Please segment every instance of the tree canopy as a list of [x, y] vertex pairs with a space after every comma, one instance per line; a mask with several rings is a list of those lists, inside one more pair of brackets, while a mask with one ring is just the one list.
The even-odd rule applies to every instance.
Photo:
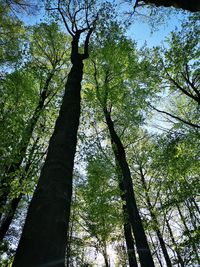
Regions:
[[[200, 265], [199, 248], [200, 234], [199, 179], [200, 167], [199, 163], [200, 127], [200, 37], [199, 1], [95, 1], [91, 0], [71, 1], [32, 1], [14, 0], [12, 1], [0, 1], [0, 84], [1, 102], [0, 149], [1, 154], [0, 199], [0, 265], [17, 267], [50, 266], [58, 267], [93, 266], [120, 266], [140, 267], [162, 266], [192, 267]], [[145, 36], [144, 28], [154, 24], [153, 19], [157, 25], [156, 29], [150, 28], [152, 35], [157, 31], [164, 38], [150, 46], [145, 41], [150, 36]], [[138, 31], [144, 31], [143, 45], [139, 45], [133, 37]], [[163, 12], [169, 17], [169, 21], [162, 20]]]

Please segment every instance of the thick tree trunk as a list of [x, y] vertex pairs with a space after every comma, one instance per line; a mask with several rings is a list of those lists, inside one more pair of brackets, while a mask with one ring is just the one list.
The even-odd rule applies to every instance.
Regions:
[[52, 78], [54, 74], [55, 70], [53, 70], [48, 76], [47, 78], [38, 103], [33, 115], [28, 123], [28, 125], [25, 130], [24, 132], [24, 136], [21, 141], [19, 145], [18, 144], [19, 149], [17, 157], [14, 162], [10, 164], [12, 165], [6, 167], [6, 172], [1, 181], [0, 190], [1, 194], [0, 195], [0, 208], [1, 206], [0, 219], [2, 216], [3, 212], [3, 208], [6, 204], [11, 188], [10, 184], [11, 184], [12, 179], [10, 177], [11, 174], [17, 171], [20, 167], [23, 160], [33, 132], [41, 113], [44, 108], [45, 100], [46, 100], [50, 82], [51, 82]]
[[115, 158], [118, 163], [121, 170], [122, 175], [123, 179], [123, 184], [125, 191], [125, 196], [127, 208], [127, 211], [133, 231], [136, 243], [136, 246], [140, 261], [142, 267], [154, 267], [154, 263], [152, 257], [147, 240], [142, 223], [137, 206], [133, 189], [133, 186], [129, 167], [126, 158], [125, 151], [120, 139], [115, 131], [113, 122], [109, 113], [105, 107], [104, 109], [104, 113], [107, 125], [109, 130]]
[[81, 58], [73, 56], [73, 65], [67, 80], [63, 101], [53, 134], [50, 140], [46, 161], [45, 161], [38, 184], [30, 205], [21, 238], [12, 267], [28, 267], [45, 266], [64, 267], [68, 223], [69, 222], [71, 197], [72, 191], [72, 176], [77, 139], [77, 132], [79, 124], [80, 110], [80, 94], [83, 71], [83, 63]]
[[167, 251], [163, 237], [159, 228], [159, 224], [156, 217], [155, 213], [154, 213], [152, 205], [150, 199], [147, 189], [145, 178], [142, 168], [140, 166], [140, 172], [141, 180], [145, 193], [147, 203], [148, 207], [151, 217], [152, 220], [154, 225], [155, 231], [159, 241], [160, 245], [161, 248], [166, 262], [166, 266], [168, 267], [172, 267], [172, 264], [169, 255]]
[[146, 4], [153, 4], [157, 6], [174, 7], [179, 8], [193, 12], [197, 12], [200, 11], [200, 1], [198, 0], [140, 0], [137, 2], [144, 2]]

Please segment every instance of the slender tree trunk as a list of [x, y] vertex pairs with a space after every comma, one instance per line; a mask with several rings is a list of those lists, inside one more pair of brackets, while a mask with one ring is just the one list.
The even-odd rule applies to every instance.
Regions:
[[[13, 219], [19, 204], [21, 200], [24, 195], [24, 193], [20, 193], [18, 196], [10, 200], [8, 204], [7, 203], [6, 211], [4, 214], [1, 224], [0, 229], [0, 242], [2, 241], [6, 234]], [[21, 185], [24, 179], [25, 180], [27, 178], [28, 172], [31, 165], [32, 164], [33, 154], [35, 150], [35, 148], [39, 140], [39, 138], [37, 138], [34, 143], [31, 149], [31, 150], [28, 161], [25, 167], [23, 176], [19, 178], [19, 184]]]
[[0, 229], [0, 242], [2, 241], [6, 234], [13, 219], [18, 206], [23, 196], [22, 192], [21, 194], [20, 192], [19, 196], [11, 200], [11, 203], [8, 205], [10, 205], [8, 214], [3, 218]]
[[[130, 220], [128, 215], [127, 208], [126, 204], [123, 204], [123, 208], [124, 226], [124, 235], [126, 243], [128, 259], [130, 267], [138, 267], [135, 251], [135, 243], [133, 238]], [[125, 195], [125, 191], [123, 183], [123, 177], [119, 174], [121, 173], [120, 168], [120, 167], [117, 161], [116, 162], [117, 170], [119, 185], [120, 190], [121, 194], [121, 199], [123, 203], [126, 201]]]
[[12, 267], [22, 267], [45, 266], [64, 267], [67, 232], [69, 220], [72, 189], [72, 175], [77, 139], [77, 133], [79, 124], [80, 110], [80, 94], [83, 71], [83, 63], [81, 58], [77, 56], [77, 58], [73, 57], [73, 63], [65, 88], [65, 92], [62, 104], [52, 137], [51, 136], [46, 160], [42, 169], [38, 184], [30, 205], [21, 238]]
[[6, 167], [6, 172], [1, 181], [0, 190], [1, 194], [0, 195], [0, 206], [2, 210], [0, 214], [0, 219], [2, 216], [3, 212], [3, 208], [7, 201], [11, 188], [10, 183], [11, 185], [12, 178], [10, 178], [10, 175], [15, 172], [19, 169], [23, 160], [28, 146], [33, 133], [33, 131], [35, 127], [40, 116], [41, 112], [44, 108], [45, 101], [48, 95], [48, 93], [49, 85], [51, 81], [54, 74], [55, 70], [52, 70], [51, 74], [50, 72], [47, 78], [41, 94], [40, 97], [38, 104], [35, 110], [33, 115], [28, 123], [28, 125], [24, 131], [24, 135], [21, 141], [18, 146], [19, 148], [17, 158], [11, 165]]
[[190, 218], [190, 220], [195, 231], [198, 231], [198, 218], [196, 216], [196, 214], [195, 214], [193, 205], [191, 199], [190, 200], [186, 200], [185, 203], [186, 206], [189, 212]]
[[129, 262], [129, 266], [132, 267], [138, 267], [137, 261], [136, 258], [135, 250], [135, 246], [132, 234], [131, 224], [129, 223], [124, 223], [124, 233], [127, 249], [128, 258]]
[[151, 217], [151, 218], [153, 222], [154, 228], [160, 244], [161, 249], [165, 259], [167, 267], [172, 267], [172, 264], [168, 253], [165, 244], [163, 237], [159, 228], [159, 224], [155, 214], [153, 210], [153, 208], [150, 199], [146, 184], [146, 182], [144, 174], [142, 169], [140, 166], [140, 174], [141, 180], [145, 193], [147, 204]]
[[177, 256], [178, 262], [179, 264], [180, 262], [181, 267], [185, 267], [185, 265], [182, 258], [176, 242], [174, 237], [173, 234], [172, 230], [169, 223], [168, 219], [166, 219], [166, 225], [172, 241], [173, 246]]
[[126, 158], [125, 151], [120, 139], [115, 131], [113, 122], [109, 113], [105, 107], [104, 109], [104, 113], [107, 125], [109, 130], [114, 153], [116, 161], [119, 165], [122, 174], [123, 180], [123, 184], [125, 191], [125, 195], [127, 210], [134, 235], [136, 243], [137, 251], [139, 256], [140, 262], [142, 267], [154, 267], [154, 265], [152, 257], [147, 240], [142, 223], [139, 213], [135, 198], [131, 176], [129, 167]]
[[192, 237], [189, 229], [187, 225], [184, 217], [178, 204], [176, 204], [177, 209], [182, 222], [185, 228], [186, 235], [187, 235], [191, 243], [191, 246], [196, 257], [197, 262], [200, 264], [200, 259], [196, 245], [196, 244]]
[[107, 247], [105, 242], [104, 244], [103, 253], [105, 265], [105, 267], [110, 267], [109, 260], [107, 252]]
[[196, 12], [200, 11], [200, 1], [198, 0], [139, 0], [138, 3], [143, 2], [147, 4], [155, 4], [157, 6], [163, 6], [168, 7], [173, 6], [171, 7], [181, 8], [185, 10], [188, 10], [192, 12]]
[[150, 238], [151, 242], [152, 245], [155, 252], [153, 253], [155, 254], [160, 266], [163, 267], [163, 266], [160, 255], [159, 256], [157, 244], [154, 243], [156, 242], [154, 242], [150, 232], [148, 234]]

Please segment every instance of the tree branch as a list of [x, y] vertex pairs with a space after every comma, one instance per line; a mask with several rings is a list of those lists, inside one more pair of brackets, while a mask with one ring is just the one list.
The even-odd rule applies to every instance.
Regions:
[[172, 114], [162, 110], [160, 110], [149, 104], [150, 107], [158, 112], [169, 116], [182, 122], [185, 124], [186, 124], [195, 128], [196, 128], [200, 129], [200, 126], [196, 124], [189, 122], [177, 116], [173, 115]]

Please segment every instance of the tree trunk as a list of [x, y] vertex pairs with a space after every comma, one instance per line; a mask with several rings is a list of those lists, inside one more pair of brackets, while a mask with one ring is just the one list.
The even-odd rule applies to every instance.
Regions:
[[104, 113], [106, 121], [109, 131], [110, 135], [116, 162], [118, 162], [122, 174], [123, 180], [123, 184], [125, 191], [125, 197], [126, 201], [127, 211], [133, 231], [136, 243], [136, 246], [140, 261], [142, 267], [154, 267], [154, 265], [152, 257], [147, 240], [142, 223], [137, 206], [133, 189], [133, 186], [129, 167], [126, 158], [125, 151], [120, 139], [115, 131], [113, 122], [109, 113], [105, 107], [104, 109]]
[[105, 242], [103, 250], [104, 261], [105, 263], [105, 267], [110, 267], [109, 260], [107, 252], [107, 247]]
[[153, 4], [157, 6], [161, 6], [170, 7], [170, 6], [174, 7], [179, 8], [193, 12], [197, 12], [200, 11], [200, 1], [198, 0], [139, 0], [138, 3], [140, 2], [144, 2], [146, 4]]
[[0, 228], [0, 242], [2, 241], [6, 234], [13, 219], [18, 206], [22, 198], [23, 194], [21, 193], [20, 192], [19, 196], [11, 200], [9, 211], [7, 215], [3, 218]]
[[200, 263], [200, 259], [197, 247], [196, 248], [196, 243], [193, 239], [192, 234], [191, 236], [190, 230], [187, 225], [184, 217], [178, 204], [177, 202], [176, 205], [176, 206], [181, 220], [185, 228], [185, 233], [188, 237], [191, 243], [191, 246], [196, 257], [196, 259], [198, 263], [199, 265]]
[[21, 238], [12, 267], [22, 267], [45, 266], [64, 267], [66, 242], [70, 212], [70, 208], [72, 189], [72, 175], [77, 139], [77, 132], [79, 124], [80, 110], [80, 94], [83, 71], [83, 64], [82, 59], [78, 56], [73, 55], [73, 63], [65, 88], [65, 92], [62, 104], [52, 137], [51, 136], [46, 160], [42, 169], [38, 184], [29, 207], [27, 216]]
[[159, 255], [157, 243], [155, 245], [155, 242], [154, 242], [150, 232], [148, 234], [150, 238], [151, 242], [152, 245], [154, 250], [153, 254], [155, 254], [160, 266], [160, 267], [164, 267], [163, 266], [160, 255]]
[[[138, 267], [135, 251], [135, 243], [133, 238], [132, 233], [131, 225], [127, 210], [127, 208], [126, 204], [123, 204], [123, 208], [124, 226], [124, 235], [126, 243], [128, 259], [130, 267]], [[121, 173], [120, 168], [120, 167], [117, 161], [116, 162], [117, 170], [119, 185], [121, 196], [122, 203], [126, 202], [124, 185], [123, 184], [123, 177], [119, 174]]]
[[[21, 200], [24, 195], [24, 193], [20, 193], [18, 196], [10, 200], [6, 207], [6, 211], [4, 213], [3, 220], [2, 218], [0, 229], [0, 242], [2, 241], [6, 234], [13, 219], [19, 204]], [[30, 167], [32, 163], [33, 154], [35, 150], [35, 148], [39, 140], [39, 138], [37, 138], [34, 143], [31, 149], [30, 153], [29, 158], [24, 169], [24, 172], [23, 176], [19, 178], [19, 184], [21, 185], [24, 179], [25, 180], [27, 177], [27, 175]]]
[[173, 235], [173, 233], [169, 223], [168, 219], [166, 219], [166, 225], [172, 241], [172, 243], [174, 247], [174, 249], [176, 253], [178, 261], [179, 264], [180, 262], [181, 267], [185, 267], [185, 265], [181, 256], [179, 249], [178, 250], [177, 244]]
[[33, 115], [28, 123], [28, 125], [25, 130], [21, 141], [18, 145], [19, 149], [17, 157], [17, 161], [15, 158], [15, 162], [11, 163], [11, 165], [6, 167], [6, 172], [1, 181], [0, 192], [1, 192], [0, 197], [0, 206], [2, 210], [0, 214], [0, 219], [2, 216], [3, 212], [3, 208], [6, 204], [11, 188], [10, 185], [13, 178], [8, 177], [13, 173], [20, 169], [20, 167], [23, 160], [32, 135], [34, 129], [40, 116], [41, 112], [44, 108], [45, 101], [47, 97], [47, 93], [49, 88], [49, 85], [54, 74], [55, 70], [52, 70], [49, 74], [47, 78], [41, 94], [40, 97], [38, 104], [35, 110]]
[[142, 168], [140, 166], [140, 172], [141, 180], [145, 193], [147, 204], [151, 217], [151, 218], [153, 222], [154, 228], [159, 241], [160, 245], [161, 248], [166, 262], [166, 266], [168, 267], [172, 267], [172, 264], [169, 255], [167, 251], [163, 237], [159, 228], [159, 224], [157, 220], [156, 216], [153, 210], [153, 209], [147, 189], [145, 178]]
[[128, 258], [129, 262], [129, 267], [138, 267], [138, 266], [135, 253], [135, 246], [132, 234], [131, 224], [125, 222], [124, 225], [124, 233], [127, 249]]

